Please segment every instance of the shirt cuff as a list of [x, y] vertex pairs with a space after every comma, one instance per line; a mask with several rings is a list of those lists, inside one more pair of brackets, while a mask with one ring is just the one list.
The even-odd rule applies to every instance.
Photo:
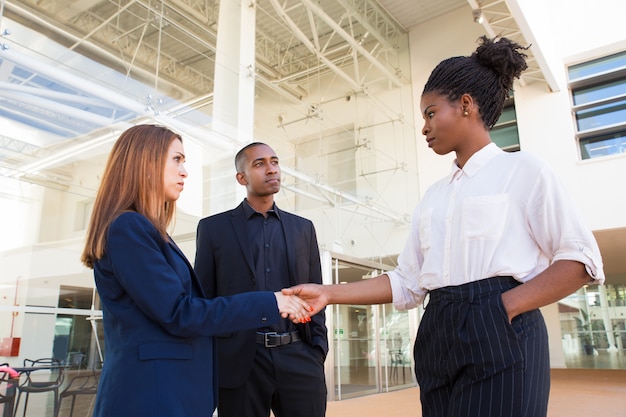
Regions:
[[559, 260], [568, 260], [580, 262], [584, 265], [588, 275], [591, 277], [590, 283], [599, 284], [603, 284], [605, 280], [605, 275], [601, 258], [588, 248], [582, 248], [581, 251], [573, 252], [565, 252], [557, 254], [553, 259], [553, 263]]
[[390, 271], [385, 273], [388, 275], [392, 292], [392, 301], [395, 308], [400, 311], [407, 310], [418, 306], [424, 299], [426, 292], [422, 291], [414, 292], [403, 284], [403, 278], [395, 271]]

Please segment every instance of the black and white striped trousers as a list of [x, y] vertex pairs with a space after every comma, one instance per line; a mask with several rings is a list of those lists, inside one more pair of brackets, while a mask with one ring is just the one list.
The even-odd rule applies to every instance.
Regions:
[[516, 316], [510, 324], [501, 299], [501, 293], [521, 284], [511, 277], [495, 277], [457, 286], [445, 287], [430, 292], [427, 306], [419, 328], [414, 349], [416, 377], [419, 385], [423, 417], [546, 417], [550, 384], [548, 338], [545, 322], [539, 309]]

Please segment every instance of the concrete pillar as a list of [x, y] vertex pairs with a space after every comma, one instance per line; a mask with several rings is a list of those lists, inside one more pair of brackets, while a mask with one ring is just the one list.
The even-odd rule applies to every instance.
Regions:
[[244, 0], [224, 0], [220, 2], [218, 27], [213, 112], [213, 130], [222, 135], [229, 138], [235, 143], [241, 145], [252, 142], [254, 131], [255, 63], [255, 23], [256, 9], [254, 1]]
[[598, 287], [600, 298], [600, 303], [603, 321], [609, 346], [606, 352], [617, 352], [616, 343], [614, 335], [611, 321], [608, 310], [609, 304], [605, 285], [599, 285]]

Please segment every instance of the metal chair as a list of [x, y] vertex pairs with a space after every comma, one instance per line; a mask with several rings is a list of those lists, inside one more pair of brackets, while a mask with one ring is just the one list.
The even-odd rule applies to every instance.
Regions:
[[[54, 417], [57, 417], [59, 412], [59, 390], [64, 380], [65, 370], [62, 361], [54, 358], [42, 358], [37, 360], [24, 359], [24, 371], [25, 379], [18, 387], [18, 394], [14, 412], [16, 416], [17, 414], [21, 396], [25, 392], [25, 400], [23, 413], [23, 417], [25, 417], [28, 404], [29, 394], [38, 393], [52, 392], [54, 396]], [[50, 376], [43, 380], [36, 377], [46, 370], [56, 378], [50, 379]]]
[[[13, 417], [13, 409], [15, 398], [15, 393], [19, 378], [15, 378], [10, 375], [8, 371], [0, 371], [0, 409], [2, 409], [2, 417]], [[0, 364], [0, 366], [9, 366], [9, 364], [5, 363], [4, 364]]]
[[71, 368], [79, 369], [80, 370], [82, 368], [83, 362], [85, 358], [85, 354], [81, 352], [69, 352], [65, 363]]
[[77, 375], [71, 378], [68, 384], [61, 392], [59, 396], [59, 408], [60, 410], [63, 399], [68, 397], [72, 397], [70, 412], [68, 417], [72, 417], [77, 395], [96, 395], [101, 371], [94, 370], [92, 373]]
[[391, 352], [391, 359], [390, 378], [392, 382], [397, 383], [398, 381], [398, 368], [401, 368], [402, 372], [402, 379], [403, 384], [406, 383], [405, 371], [404, 354], [400, 349], [395, 351]]

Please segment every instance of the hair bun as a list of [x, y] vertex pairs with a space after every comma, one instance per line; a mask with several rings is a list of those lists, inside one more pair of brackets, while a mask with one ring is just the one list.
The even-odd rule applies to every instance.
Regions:
[[527, 55], [521, 51], [526, 50], [530, 47], [524, 47], [504, 37], [491, 39], [486, 36], [482, 36], [479, 40], [480, 44], [476, 50], [470, 57], [475, 60], [480, 64], [490, 69], [499, 75], [503, 86], [508, 89], [512, 88], [513, 82], [515, 78], [519, 78], [521, 74], [527, 67], [526, 61]]

